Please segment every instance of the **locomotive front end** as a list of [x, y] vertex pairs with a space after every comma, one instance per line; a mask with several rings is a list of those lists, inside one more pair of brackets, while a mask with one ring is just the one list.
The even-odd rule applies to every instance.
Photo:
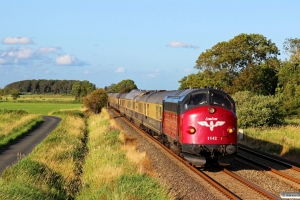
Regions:
[[218, 90], [208, 90], [206, 91], [202, 91], [191, 95], [183, 101], [183, 107], [184, 111], [181, 117], [181, 131], [180, 129], [181, 135], [182, 151], [183, 157], [195, 166], [201, 167], [206, 163], [211, 161], [216, 162], [220, 165], [225, 166], [230, 164], [236, 156], [237, 152], [237, 120], [235, 112], [235, 105], [233, 99], [223, 92]]

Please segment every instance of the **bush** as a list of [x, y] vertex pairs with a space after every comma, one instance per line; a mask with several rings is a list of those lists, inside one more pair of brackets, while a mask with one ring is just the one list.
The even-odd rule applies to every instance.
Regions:
[[108, 98], [108, 96], [105, 90], [103, 89], [96, 89], [98, 90], [94, 90], [93, 92], [83, 99], [84, 106], [90, 111], [96, 114], [101, 112], [101, 109], [106, 106]]
[[243, 128], [252, 127], [265, 127], [283, 124], [285, 115], [280, 109], [282, 103], [278, 97], [271, 96], [254, 95], [246, 90], [245, 92], [237, 92], [233, 97], [236, 103], [238, 121], [239, 123], [239, 127]]

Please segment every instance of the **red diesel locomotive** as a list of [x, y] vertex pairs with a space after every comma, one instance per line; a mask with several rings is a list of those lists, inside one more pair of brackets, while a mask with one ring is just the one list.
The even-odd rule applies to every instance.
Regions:
[[237, 119], [236, 115], [235, 102], [228, 94], [223, 91], [211, 88], [204, 88], [202, 89], [192, 89], [169, 91], [159, 91], [133, 90], [128, 93], [113, 93], [109, 94], [109, 105], [120, 112], [123, 115], [171, 149], [171, 150], [185, 159], [193, 165], [197, 167], [202, 167], [209, 161], [214, 161], [223, 166], [229, 165], [233, 160], [237, 153]]

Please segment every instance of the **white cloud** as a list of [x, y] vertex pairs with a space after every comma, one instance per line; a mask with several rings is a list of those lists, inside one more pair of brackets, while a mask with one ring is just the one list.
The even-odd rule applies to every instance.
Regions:
[[38, 49], [34, 49], [28, 48], [23, 45], [20, 48], [20, 44], [29, 44], [32, 43], [31, 39], [26, 37], [7, 37], [1, 42], [4, 44], [13, 44], [13, 46], [9, 47], [5, 50], [0, 50], [0, 65], [22, 65], [27, 66], [35, 64], [47, 64], [52, 63], [58, 65], [81, 66], [85, 65], [89, 65], [87, 62], [80, 60], [74, 56], [70, 55], [71, 54], [59, 55], [58, 52], [62, 49], [59, 47], [39, 47]]
[[168, 47], [175, 48], [199, 48], [199, 46], [195, 45], [193, 45], [186, 43], [174, 41], [171, 41], [173, 42], [169, 42], [166, 46]]
[[7, 55], [10, 57], [22, 59], [27, 59], [33, 57], [34, 53], [34, 50], [27, 48], [21, 48], [19, 49], [13, 49], [7, 52]]
[[2, 42], [4, 44], [32, 44], [32, 42], [30, 38], [24, 37], [9, 37], [5, 38]]
[[86, 74], [90, 74], [90, 71], [87, 70], [82, 73]]
[[121, 67], [118, 68], [114, 71], [117, 73], [121, 73], [125, 72], [125, 68]]
[[41, 48], [37, 51], [40, 53], [50, 53], [58, 51], [57, 50], [57, 48], [53, 47], [47, 47], [49, 48], [45, 47], [39, 47]]
[[70, 55], [71, 54], [65, 54], [67, 55], [60, 56], [56, 58], [56, 60], [55, 64], [58, 65], [69, 65], [67, 66], [74, 65], [84, 65], [87, 63], [83, 63], [85, 62], [79, 60], [75, 57]]

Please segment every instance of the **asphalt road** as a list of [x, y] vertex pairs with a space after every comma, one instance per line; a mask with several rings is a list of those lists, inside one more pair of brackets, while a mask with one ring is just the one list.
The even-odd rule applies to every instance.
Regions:
[[34, 129], [24, 136], [23, 136], [15, 142], [12, 144], [0, 150], [0, 176], [5, 168], [12, 165], [17, 163], [20, 159], [20, 155], [22, 156], [26, 156], [42, 141], [46, 138], [48, 134], [54, 130], [60, 122], [61, 118], [53, 116], [43, 116], [44, 120], [45, 121], [40, 124]]

